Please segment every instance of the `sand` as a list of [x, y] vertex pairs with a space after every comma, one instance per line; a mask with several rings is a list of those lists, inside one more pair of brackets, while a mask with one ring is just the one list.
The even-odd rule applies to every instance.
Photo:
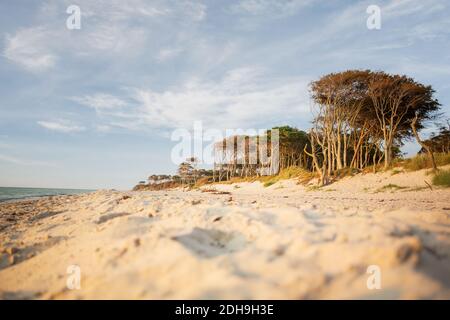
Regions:
[[[285, 180], [266, 188], [258, 182], [216, 185], [212, 187], [225, 194], [197, 191], [122, 192], [105, 190], [83, 195], [63, 196], [0, 204], [0, 297], [4, 299], [288, 299], [450, 299], [450, 189], [431, 189], [425, 184], [431, 180], [425, 170], [411, 173], [388, 172], [379, 174], [366, 174], [344, 179], [324, 188], [316, 189], [299, 185], [293, 180]], [[80, 289], [67, 286], [75, 274], [70, 266], [80, 267]], [[379, 271], [379, 288], [367, 287], [371, 283], [370, 265]], [[401, 188], [382, 188], [389, 184], [395, 184]]]

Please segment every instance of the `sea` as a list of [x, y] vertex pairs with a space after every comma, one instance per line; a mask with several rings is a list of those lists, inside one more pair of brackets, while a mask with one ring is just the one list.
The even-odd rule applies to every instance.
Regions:
[[17, 200], [22, 199], [43, 197], [47, 196], [60, 195], [66, 195], [79, 194], [92, 192], [96, 190], [74, 189], [69, 189], [37, 188], [15, 187], [0, 187], [0, 202], [11, 200]]

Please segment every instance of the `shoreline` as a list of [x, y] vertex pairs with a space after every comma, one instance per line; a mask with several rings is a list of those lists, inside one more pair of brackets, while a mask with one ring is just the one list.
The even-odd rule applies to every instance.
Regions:
[[82, 189], [73, 189], [51, 188], [37, 188], [31, 187], [33, 188], [23, 187], [0, 187], [0, 189], [23, 189], [28, 190], [26, 189], [45, 190], [60, 190], [71, 191], [75, 191], [77, 192], [69, 193], [52, 193], [44, 194], [28, 195], [16, 197], [1, 199], [0, 197], [0, 203], [19, 201], [25, 200], [36, 200], [41, 198], [57, 196], [69, 195], [73, 195], [89, 193], [97, 191], [98, 190]]

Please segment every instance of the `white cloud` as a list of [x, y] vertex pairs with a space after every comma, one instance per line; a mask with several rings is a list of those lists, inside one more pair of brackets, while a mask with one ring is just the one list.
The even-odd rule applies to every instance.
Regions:
[[382, 8], [382, 14], [387, 16], [390, 18], [395, 18], [414, 14], [427, 15], [441, 10], [445, 8], [447, 0], [430, 0], [426, 1], [420, 0], [389, 0]]
[[80, 97], [73, 97], [70, 99], [83, 105], [93, 108], [98, 112], [102, 112], [103, 110], [114, 109], [122, 107], [126, 105], [126, 102], [121, 99], [109, 94], [105, 94], [99, 93], [100, 94], [88, 95]]
[[87, 14], [91, 17], [98, 17], [102, 16], [112, 20], [127, 20], [131, 18], [139, 16], [146, 17], [151, 17], [164, 16], [170, 14], [170, 9], [162, 2], [155, 2], [149, 3], [148, 1], [140, 0], [129, 0], [125, 1], [121, 0], [107, 0], [87, 1], [79, 1], [80, 5]]
[[[185, 30], [187, 25], [194, 25], [206, 17], [206, 5], [196, 1], [154, 1], [150, 2], [143, 0], [100, 0], [96, 1], [80, 0], [76, 3], [81, 9], [81, 30], [70, 31], [65, 27], [64, 14], [68, 5], [72, 4], [72, 0], [60, 1], [50, 0], [43, 3], [36, 18], [41, 23], [35, 26], [19, 29], [15, 33], [6, 35], [3, 55], [8, 59], [29, 71], [38, 72], [48, 70], [55, 66], [58, 60], [67, 60], [72, 58], [87, 57], [94, 59], [101, 57], [105, 59], [113, 57], [123, 60], [143, 52], [144, 49], [152, 49], [159, 44], [154, 42], [162, 33], [167, 32], [173, 34]], [[170, 57], [169, 52], [162, 52], [162, 59]], [[176, 24], [183, 24], [183, 28], [177, 28]]]
[[206, 5], [202, 4], [201, 2], [195, 1], [179, 1], [180, 7], [181, 12], [188, 15], [189, 16], [195, 21], [201, 21], [205, 18], [207, 13], [207, 9]]
[[255, 16], [260, 16], [281, 17], [289, 15], [293, 15], [297, 13], [300, 9], [308, 5], [313, 1], [310, 0], [241, 0], [239, 3], [232, 5], [231, 9], [233, 13], [245, 14], [249, 14]]
[[163, 62], [171, 59], [179, 55], [183, 50], [178, 48], [162, 48], [158, 53], [157, 57], [156, 57], [159, 62]]
[[131, 90], [127, 100], [133, 101], [124, 110], [112, 111], [107, 114], [103, 114], [103, 120], [108, 119], [110, 125], [135, 130], [149, 128], [158, 128], [169, 129], [179, 127], [191, 127], [194, 121], [202, 120], [205, 127], [209, 127], [221, 129], [230, 128], [252, 128], [270, 123], [282, 123], [299, 116], [309, 114], [309, 96], [307, 91], [308, 81], [300, 77], [286, 78], [266, 77], [265, 71], [257, 68], [240, 68], [229, 71], [223, 78], [216, 81], [193, 78], [183, 84], [161, 92], [139, 88]]
[[76, 125], [71, 123], [67, 121], [59, 120], [61, 121], [37, 121], [38, 124], [43, 127], [49, 130], [66, 133], [77, 132], [83, 131], [86, 129], [85, 127]]
[[51, 32], [42, 27], [35, 27], [37, 28], [20, 29], [14, 36], [6, 35], [6, 40], [5, 49], [3, 55], [8, 59], [31, 71], [38, 72], [46, 70], [53, 67], [55, 65], [57, 57], [48, 50], [45, 45], [47, 40], [51, 38]]
[[77, 52], [78, 55], [91, 55], [95, 52], [103, 52], [108, 55], [113, 54], [119, 54], [123, 55], [127, 54], [131, 55], [140, 50], [147, 36], [147, 31], [143, 28], [126, 26], [118, 24], [104, 23], [93, 26], [91, 31], [87, 32], [84, 37], [79, 40], [83, 45]]

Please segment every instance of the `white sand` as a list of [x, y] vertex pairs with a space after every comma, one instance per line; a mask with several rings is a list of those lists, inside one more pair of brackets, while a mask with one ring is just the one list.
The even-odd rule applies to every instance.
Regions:
[[[215, 195], [198, 191], [136, 192], [99, 191], [91, 194], [68, 197], [55, 197], [50, 212], [35, 212], [33, 217], [23, 217], [13, 225], [1, 231], [0, 242], [4, 250], [0, 260], [0, 298], [74, 299], [79, 298], [195, 299], [216, 298], [284, 299], [327, 298], [450, 298], [450, 190], [428, 188], [424, 180], [431, 181], [424, 171], [394, 175], [390, 173], [361, 175], [344, 179], [320, 190], [310, 191], [291, 180], [280, 182], [267, 188], [258, 183], [213, 186], [218, 190], [229, 191], [231, 195]], [[81, 290], [69, 290], [66, 285], [68, 265], [78, 265], [81, 269]], [[381, 289], [368, 290], [366, 283], [369, 276], [366, 272], [369, 265], [378, 265], [381, 271]], [[409, 188], [393, 191], [380, 189], [390, 183]]]

